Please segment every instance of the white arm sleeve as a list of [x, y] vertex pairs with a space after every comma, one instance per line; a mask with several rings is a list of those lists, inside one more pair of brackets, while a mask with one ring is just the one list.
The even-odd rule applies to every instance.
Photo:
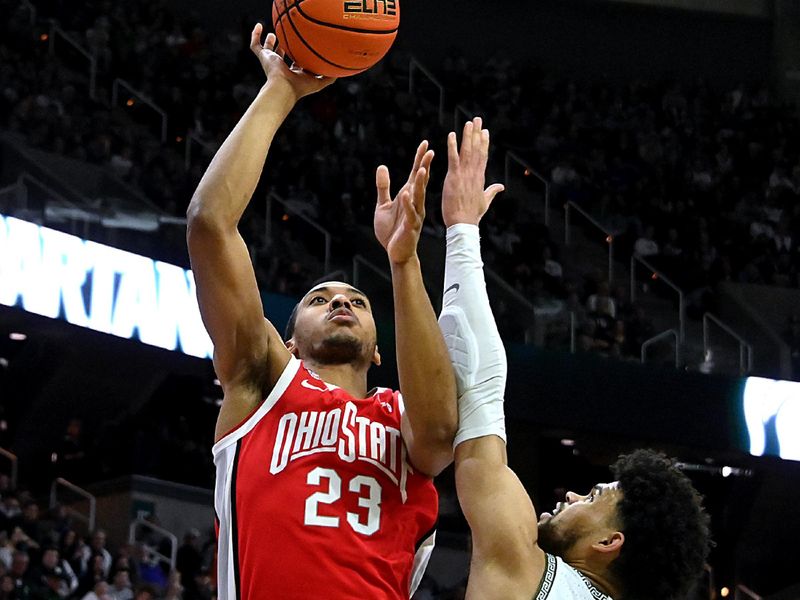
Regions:
[[506, 441], [503, 402], [507, 369], [506, 354], [493, 317], [486, 288], [480, 251], [480, 240], [478, 226], [466, 224], [458, 224], [448, 227], [443, 305], [439, 322], [454, 368], [458, 392], [459, 426], [453, 447], [467, 440], [490, 435], [495, 435]]

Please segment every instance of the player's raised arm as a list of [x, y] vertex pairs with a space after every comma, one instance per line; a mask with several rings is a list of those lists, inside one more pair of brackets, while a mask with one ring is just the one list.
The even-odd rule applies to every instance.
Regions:
[[378, 167], [376, 178], [378, 198], [374, 222], [376, 236], [387, 252], [391, 266], [395, 313], [395, 332], [399, 382], [405, 405], [403, 435], [413, 466], [427, 475], [435, 476], [452, 462], [452, 442], [457, 426], [454, 377], [443, 338], [436, 324], [436, 316], [424, 286], [417, 247], [425, 214], [425, 195], [433, 153], [423, 141], [418, 148], [411, 174], [394, 201], [391, 197], [389, 173], [385, 166]]
[[217, 427], [217, 438], [247, 415], [263, 397], [263, 393], [273, 385], [290, 356], [274, 328], [265, 320], [252, 264], [245, 244], [238, 231], [238, 223], [258, 183], [269, 148], [276, 132], [298, 100], [329, 85], [333, 80], [316, 78], [297, 69], [288, 67], [274, 51], [275, 35], [270, 33], [262, 46], [262, 26], [258, 23], [251, 34], [251, 49], [258, 58], [268, 79], [257, 96], [216, 154], [193, 196], [187, 212], [188, 225], [187, 238], [191, 262], [196, 281], [202, 318], [215, 346], [214, 363], [226, 397]]
[[507, 466], [503, 404], [507, 368], [504, 348], [494, 321], [487, 294], [481, 257], [478, 224], [502, 186], [497, 184], [484, 189], [490, 138], [479, 117], [465, 125], [460, 151], [455, 133], [448, 136], [448, 169], [442, 197], [443, 218], [448, 229], [443, 306], [439, 321], [453, 362], [458, 389], [459, 427], [455, 442], [456, 481], [459, 500], [472, 532], [473, 552], [467, 596], [471, 598], [492, 599], [532, 598], [544, 565], [544, 555], [536, 546], [536, 516], [530, 499], [516, 476]]

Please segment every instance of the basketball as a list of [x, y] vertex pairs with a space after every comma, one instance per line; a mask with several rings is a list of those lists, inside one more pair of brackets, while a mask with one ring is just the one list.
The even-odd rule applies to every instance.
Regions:
[[293, 61], [304, 69], [315, 74], [333, 77], [348, 77], [367, 70], [383, 58], [394, 42], [399, 25], [400, 13], [399, 0], [273, 0], [272, 18], [278, 44]]

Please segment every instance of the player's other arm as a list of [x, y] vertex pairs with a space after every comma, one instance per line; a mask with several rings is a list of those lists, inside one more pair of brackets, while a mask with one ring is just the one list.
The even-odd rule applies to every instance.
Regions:
[[257, 185], [270, 145], [279, 127], [299, 99], [329, 84], [331, 80], [320, 80], [285, 65], [280, 57], [272, 51], [276, 38], [270, 34], [265, 45], [261, 44], [262, 27], [258, 24], [251, 35], [251, 48], [258, 57], [268, 79], [255, 99], [216, 154], [193, 196], [187, 212], [187, 240], [192, 267], [196, 279], [201, 316], [215, 346], [214, 365], [225, 392], [225, 400], [217, 425], [217, 439], [243, 419], [263, 398], [264, 393], [273, 386], [290, 357], [275, 328], [265, 320], [254, 272], [246, 246], [238, 230], [238, 223]]
[[487, 436], [460, 443], [455, 452], [456, 485], [459, 501], [472, 533], [472, 556], [466, 599], [494, 600], [529, 600], [533, 597], [545, 569], [545, 555], [537, 545], [538, 534], [536, 514], [530, 498], [516, 475], [507, 465], [505, 444], [498, 436]]
[[455, 368], [458, 390], [459, 423], [455, 454], [457, 494], [472, 532], [473, 551], [467, 597], [479, 599], [531, 599], [544, 567], [544, 556], [537, 546], [537, 522], [532, 504], [518, 478], [507, 466], [503, 404], [507, 367], [504, 347], [494, 322], [486, 288], [480, 251], [478, 224], [502, 186], [495, 184], [484, 189], [490, 139], [488, 130], [482, 129], [482, 119], [476, 118], [465, 124], [460, 150], [454, 132], [448, 136], [448, 170], [442, 196], [443, 219], [448, 228], [443, 308], [439, 321]]
[[395, 310], [395, 334], [399, 381], [405, 407], [402, 425], [404, 439], [413, 467], [430, 476], [438, 475], [452, 461], [452, 444], [457, 426], [456, 391], [452, 368], [442, 334], [437, 326], [436, 316], [424, 286], [417, 250], [417, 245], [425, 214], [425, 193], [434, 152], [427, 149], [427, 141], [418, 147], [411, 175], [395, 200], [391, 200], [389, 174], [385, 166], [379, 167], [376, 176], [378, 199], [375, 215], [375, 235], [386, 250], [390, 260]]

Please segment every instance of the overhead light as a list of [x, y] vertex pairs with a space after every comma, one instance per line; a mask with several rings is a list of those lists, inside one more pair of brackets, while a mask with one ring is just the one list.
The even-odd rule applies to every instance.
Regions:
[[732, 474], [733, 470], [730, 466], [723, 466], [721, 470], [721, 475], [726, 478], [730, 476]]
[[17, 341], [23, 341], [27, 339], [27, 335], [23, 333], [19, 332], [13, 332], [9, 334], [9, 338], [12, 340]]
[[727, 587], [722, 587], [720, 591], [720, 595], [724, 598], [729, 596], [730, 593], [730, 589]]
[[214, 379], [213, 382], [214, 385], [217, 386], [221, 387], [221, 383], [219, 379]]
[[576, 441], [573, 439], [565, 438], [560, 440], [560, 442], [562, 446], [569, 447], [573, 447], [576, 445]]

